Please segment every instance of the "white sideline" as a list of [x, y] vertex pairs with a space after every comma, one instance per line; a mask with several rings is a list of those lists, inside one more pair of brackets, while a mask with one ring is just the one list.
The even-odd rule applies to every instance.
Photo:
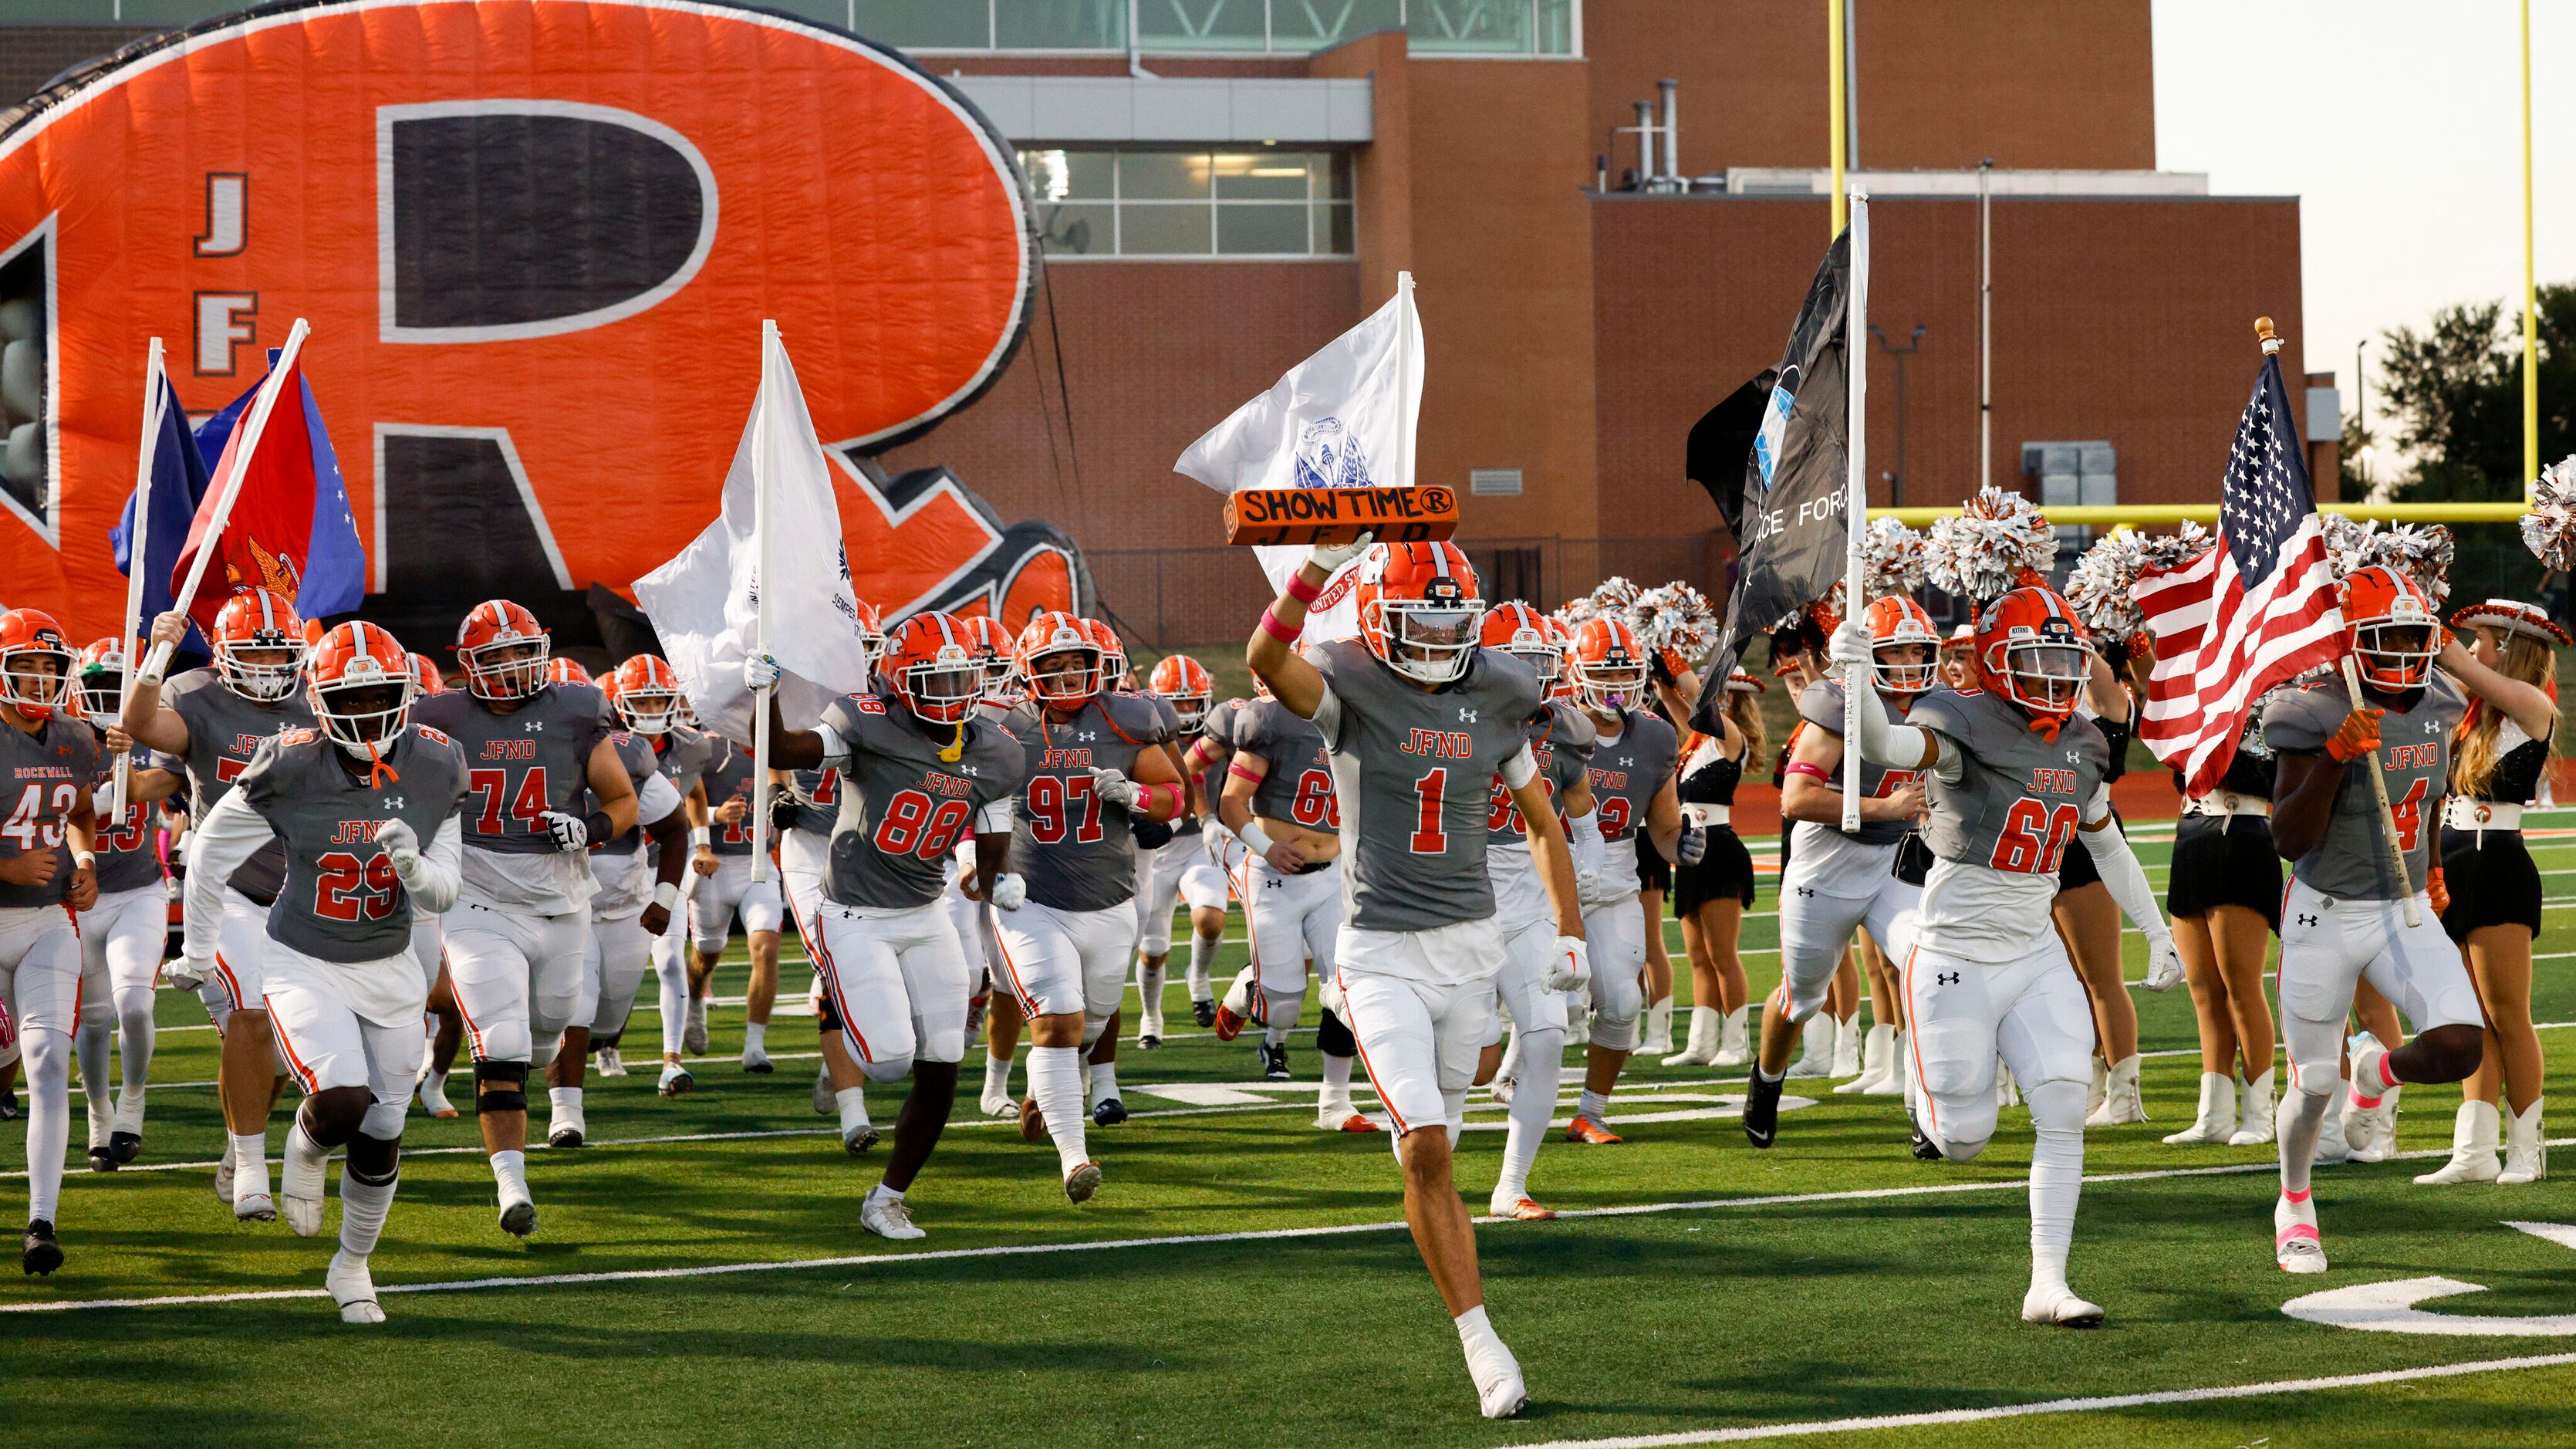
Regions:
[[1980, 1408], [1744, 1426], [1729, 1429], [1544, 1442], [1511, 1449], [1662, 1449], [1666, 1446], [1745, 1442], [1792, 1437], [1977, 1422], [1997, 1419], [2314, 1392], [2462, 1375], [2576, 1365], [2576, 1352], [2476, 1361], [2314, 1378], [2082, 1398], [2070, 1398]]
[[[379, 1294], [447, 1292], [649, 1281], [765, 1272], [901, 1265], [928, 1262], [1247, 1242], [1313, 1239], [1408, 1230], [1405, 1221], [1390, 1221], [1092, 1241], [1014, 1244], [965, 1249], [860, 1254], [818, 1258], [560, 1274], [502, 1276], [377, 1286]], [[2027, 1178], [1994, 1181], [1665, 1202], [1558, 1211], [1559, 1220], [1619, 1217], [2027, 1190]], [[328, 1298], [327, 1289], [311, 1288], [115, 1299], [83, 1299], [0, 1305], [0, 1313], [49, 1313], [87, 1309], [179, 1307], [296, 1298]], [[2275, 1172], [2278, 1164], [2268, 1161], [2084, 1176], [2085, 1184], [2099, 1184]], [[671, 1141], [798, 1135], [795, 1131], [698, 1135], [650, 1140]], [[2449, 1148], [2398, 1152], [2391, 1161], [2448, 1157]], [[1207, 1113], [1275, 1109], [1243, 1107], [1198, 1109]], [[1506, 1225], [1507, 1220], [1479, 1216], [1479, 1224]], [[2576, 1146], [2576, 1138], [2561, 1138], [2547, 1145]], [[436, 1149], [454, 1154], [479, 1148]], [[1186, 1110], [1153, 1115], [1196, 1115]], [[1708, 1442], [1684, 1437], [1674, 1443]]]

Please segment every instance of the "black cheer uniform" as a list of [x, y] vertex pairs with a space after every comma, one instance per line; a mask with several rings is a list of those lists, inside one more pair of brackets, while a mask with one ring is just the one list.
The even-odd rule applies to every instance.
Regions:
[[2451, 904], [2441, 921], [2452, 941], [2462, 943], [2473, 929], [2507, 923], [2524, 927], [2536, 937], [2541, 928], [2543, 884], [2517, 824], [2493, 823], [2497, 806], [2526, 807], [2535, 802], [2549, 754], [2549, 742], [2531, 739], [2509, 718], [2499, 728], [2500, 755], [2482, 790], [2450, 802], [2440, 836], [2441, 859]]
[[[2235, 905], [2261, 914], [2277, 934], [2283, 891], [2282, 862], [2275, 850], [2270, 818], [2261, 814], [2194, 814], [2187, 808], [2176, 827], [2166, 904], [2169, 917], [2200, 917], [2216, 906]], [[2258, 710], [2250, 718], [2229, 766], [2208, 798], [2270, 801], [2274, 786], [2275, 760], [2261, 733]]]
[[[1698, 864], [1678, 867], [1673, 872], [1672, 910], [1677, 919], [1691, 916], [1706, 902], [1734, 897], [1749, 908], [1756, 900], [1756, 886], [1750, 853], [1730, 822], [1706, 825], [1707, 847]], [[1742, 761], [1726, 759], [1715, 740], [1705, 740], [1686, 762], [1677, 789], [1686, 814], [1693, 805], [1731, 808], [1743, 771]]]

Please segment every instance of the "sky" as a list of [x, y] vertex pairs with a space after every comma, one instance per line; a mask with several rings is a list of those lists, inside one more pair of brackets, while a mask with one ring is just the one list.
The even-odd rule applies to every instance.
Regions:
[[[2300, 196], [2307, 366], [2336, 372], [2350, 411], [2355, 345], [2369, 338], [2364, 370], [2376, 393], [2378, 337], [2394, 325], [2423, 326], [2442, 305], [2518, 296], [2522, 261], [2518, 4], [2513, 0], [2153, 0], [2157, 164], [2161, 170], [2207, 172], [2212, 193]], [[2535, 233], [2541, 283], [2576, 281], [2576, 10], [2576, 0], [2532, 0]]]

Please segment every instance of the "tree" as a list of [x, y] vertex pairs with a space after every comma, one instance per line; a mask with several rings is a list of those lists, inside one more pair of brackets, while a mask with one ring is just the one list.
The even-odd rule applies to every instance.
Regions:
[[[2379, 394], [2409, 470], [2399, 475], [2398, 501], [2511, 500], [2523, 494], [2520, 321], [2500, 301], [2444, 307], [2423, 332], [2401, 326], [2384, 333]], [[2539, 290], [2540, 440], [2544, 464], [2576, 451], [2576, 284], [2558, 284]]]

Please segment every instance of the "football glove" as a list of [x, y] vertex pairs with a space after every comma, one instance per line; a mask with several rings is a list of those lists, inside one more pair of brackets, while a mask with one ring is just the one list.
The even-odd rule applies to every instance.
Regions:
[[774, 657], [764, 653], [753, 653], [744, 659], [743, 676], [746, 687], [755, 693], [773, 688], [779, 680], [782, 671]]
[[1322, 569], [1328, 577], [1335, 571], [1367, 550], [1374, 541], [1374, 531], [1365, 531], [1349, 543], [1336, 545], [1318, 544], [1312, 548], [1306, 561]]
[[1005, 873], [996, 877], [989, 891], [990, 902], [997, 908], [1007, 911], [1017, 911], [1027, 902], [1027, 887], [1023, 877], [1014, 873]]
[[193, 992], [199, 990], [216, 967], [216, 957], [210, 952], [202, 956], [185, 953], [167, 966], [165, 974], [170, 983], [182, 990]]
[[1091, 772], [1098, 796], [1105, 802], [1131, 810], [1136, 809], [1143, 797], [1143, 787], [1116, 769], [1096, 766]]
[[1695, 823], [1685, 820], [1681, 827], [1676, 844], [1676, 863], [1683, 866], [1694, 866], [1700, 863], [1704, 856], [1708, 845], [1707, 831]]
[[2451, 904], [2443, 867], [2437, 864], [2430, 867], [2426, 884], [2429, 905], [2437, 917], [2446, 914]]
[[586, 849], [589, 842], [588, 827], [581, 818], [560, 811], [543, 811], [536, 818], [536, 822], [551, 839], [558, 852], [578, 852]]
[[1552, 990], [1568, 991], [1584, 987], [1589, 978], [1587, 942], [1581, 937], [1559, 934], [1556, 943], [1556, 955], [1551, 961], [1545, 984]]
[[2374, 752], [2381, 746], [2378, 724], [2386, 711], [2376, 708], [2356, 708], [2348, 714], [2336, 732], [2325, 744], [2326, 754], [2339, 763], [2348, 763], [2366, 754]]
[[398, 874], [407, 874], [418, 865], [420, 843], [415, 831], [403, 820], [396, 818], [383, 821], [376, 835], [376, 842], [386, 855]]
[[2147, 974], [2143, 984], [2151, 991], [2159, 993], [2168, 992], [2183, 982], [2185, 975], [2183, 963], [2171, 935], [2150, 941], [2150, 955]]

